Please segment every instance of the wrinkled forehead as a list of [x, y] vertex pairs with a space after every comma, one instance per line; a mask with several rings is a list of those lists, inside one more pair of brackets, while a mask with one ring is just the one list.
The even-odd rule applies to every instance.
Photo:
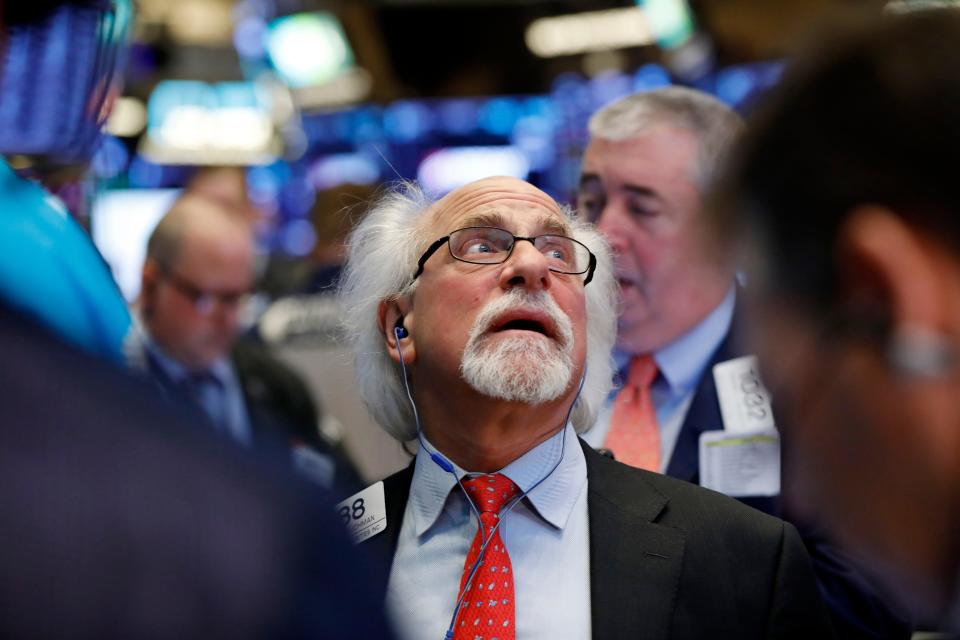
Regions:
[[568, 233], [570, 228], [566, 216], [556, 201], [545, 193], [523, 181], [503, 178], [482, 180], [465, 186], [453, 191], [432, 206], [425, 217], [425, 225], [431, 232], [443, 234], [467, 226], [498, 226], [514, 232], [530, 233], [544, 231]]

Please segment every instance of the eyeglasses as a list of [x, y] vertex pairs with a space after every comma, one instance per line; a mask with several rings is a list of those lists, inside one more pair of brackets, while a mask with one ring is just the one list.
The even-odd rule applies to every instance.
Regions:
[[418, 268], [412, 279], [416, 279], [423, 271], [425, 263], [442, 245], [447, 244], [452, 257], [460, 261], [473, 264], [498, 264], [507, 261], [518, 241], [528, 241], [546, 258], [548, 269], [552, 272], [571, 275], [585, 274], [584, 286], [591, 281], [596, 267], [596, 257], [587, 247], [575, 239], [561, 235], [547, 234], [530, 237], [516, 236], [502, 228], [477, 226], [459, 229], [435, 241], [423, 254], [418, 261]]
[[215, 292], [202, 289], [168, 269], [162, 269], [163, 275], [176, 289], [190, 301], [195, 311], [201, 315], [210, 315], [218, 303], [224, 307], [235, 308], [245, 303], [249, 293], [248, 291], [234, 292]]

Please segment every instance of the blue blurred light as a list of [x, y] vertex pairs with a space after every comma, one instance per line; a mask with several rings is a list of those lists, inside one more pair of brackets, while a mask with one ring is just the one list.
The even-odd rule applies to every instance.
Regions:
[[164, 167], [150, 162], [138, 155], [134, 157], [130, 165], [128, 175], [128, 179], [131, 187], [150, 188], [159, 188], [164, 186]]
[[383, 124], [385, 132], [389, 138], [401, 142], [410, 142], [422, 136], [430, 130], [431, 126], [432, 115], [428, 109], [420, 103], [409, 101], [398, 101], [387, 107], [384, 113]]
[[479, 109], [475, 101], [463, 99], [445, 101], [439, 105], [439, 115], [442, 126], [448, 132], [455, 135], [466, 135], [471, 133], [476, 129]]
[[301, 257], [306, 255], [315, 247], [317, 239], [316, 232], [312, 224], [307, 219], [299, 218], [289, 222], [284, 226], [280, 242], [283, 250], [289, 255]]
[[715, 92], [718, 99], [731, 106], [736, 106], [748, 96], [757, 84], [755, 74], [750, 70], [739, 67], [732, 67], [717, 73]]
[[311, 184], [304, 177], [300, 176], [290, 180], [281, 188], [280, 197], [281, 210], [286, 213], [293, 216], [300, 217], [305, 215], [309, 212], [315, 201], [315, 193]]
[[265, 42], [267, 31], [267, 26], [261, 18], [254, 16], [247, 16], [237, 22], [234, 33], [234, 44], [241, 58], [260, 59], [266, 55]]
[[369, 105], [354, 109], [352, 112], [352, 119], [349, 140], [352, 144], [357, 145], [368, 142], [378, 142], [382, 140], [384, 136], [383, 131], [383, 121], [382, 110], [376, 106]]
[[585, 86], [586, 80], [579, 73], [573, 72], [567, 72], [557, 75], [554, 79], [551, 86], [551, 94], [566, 95], [577, 92]]
[[103, 179], [110, 179], [115, 177], [125, 170], [129, 161], [129, 153], [123, 143], [113, 136], [105, 136], [99, 148], [92, 159], [92, 169], [96, 176]]
[[492, 98], [482, 105], [478, 116], [479, 124], [481, 129], [493, 135], [509, 136], [518, 117], [518, 104], [516, 100], [509, 98]]
[[364, 153], [347, 153], [343, 154], [334, 154], [320, 159], [309, 168], [309, 179], [316, 190], [330, 189], [343, 184], [352, 184], [367, 185], [376, 183], [380, 178], [380, 168], [375, 156], [371, 156]]
[[552, 125], [556, 123], [558, 116], [556, 107], [553, 100], [547, 96], [532, 96], [523, 101], [521, 111], [523, 117], [531, 116], [540, 118]]
[[531, 115], [518, 120], [514, 129], [512, 139], [513, 145], [521, 150], [527, 159], [531, 170], [537, 171], [547, 169], [553, 162], [555, 154], [555, 149], [553, 141], [554, 128], [552, 123], [545, 117], [541, 115]]
[[618, 99], [626, 96], [633, 92], [633, 79], [623, 73], [614, 71], [608, 71], [599, 74], [590, 80], [592, 112]]
[[649, 63], [639, 68], [634, 74], [633, 83], [633, 87], [634, 91], [647, 91], [670, 85], [671, 81], [670, 75], [666, 68], [660, 65], [653, 63]]
[[272, 201], [276, 199], [281, 186], [281, 181], [274, 171], [268, 166], [259, 166], [250, 168], [247, 172], [247, 186], [250, 197], [256, 202], [260, 203]]

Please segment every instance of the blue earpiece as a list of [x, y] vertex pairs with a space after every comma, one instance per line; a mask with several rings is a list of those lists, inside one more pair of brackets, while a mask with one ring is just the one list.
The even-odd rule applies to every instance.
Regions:
[[397, 321], [394, 328], [394, 333], [398, 340], [405, 338], [409, 335], [407, 331], [403, 325], [403, 319], [401, 316]]

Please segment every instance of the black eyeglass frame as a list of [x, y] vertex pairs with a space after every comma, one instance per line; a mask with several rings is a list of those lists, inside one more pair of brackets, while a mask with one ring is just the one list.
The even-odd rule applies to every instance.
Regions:
[[[589, 256], [588, 266], [583, 271], [577, 272], [558, 271], [548, 267], [551, 272], [569, 275], [578, 275], [587, 274], [583, 281], [584, 287], [592, 280], [597, 264], [596, 256], [581, 242], [573, 238], [556, 234], [541, 234], [537, 236], [529, 237], [516, 236], [504, 229], [497, 227], [472, 226], [458, 229], [432, 243], [418, 260], [418, 268], [412, 279], [416, 280], [422, 273], [426, 262], [442, 245], [447, 244], [451, 256], [456, 260], [470, 264], [479, 264], [483, 265], [504, 263], [509, 259], [518, 241], [528, 241], [536, 248], [535, 239], [542, 237], [562, 237], [583, 247], [587, 252]], [[510, 235], [514, 239], [503, 260], [496, 262], [476, 262], [457, 257], [450, 246], [449, 241], [452, 235], [460, 231], [479, 228], [496, 229]]]
[[244, 298], [250, 295], [250, 291], [225, 293], [204, 290], [170, 269], [161, 266], [160, 271], [164, 279], [168, 280], [171, 285], [189, 300], [195, 311], [201, 315], [209, 315], [218, 304], [228, 307], [237, 307], [243, 304]]

